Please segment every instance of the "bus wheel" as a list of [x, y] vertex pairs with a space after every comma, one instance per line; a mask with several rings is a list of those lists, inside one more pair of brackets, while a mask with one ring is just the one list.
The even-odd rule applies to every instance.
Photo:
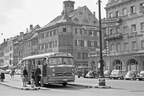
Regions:
[[67, 84], [67, 82], [61, 84], [64, 86], [68, 85]]

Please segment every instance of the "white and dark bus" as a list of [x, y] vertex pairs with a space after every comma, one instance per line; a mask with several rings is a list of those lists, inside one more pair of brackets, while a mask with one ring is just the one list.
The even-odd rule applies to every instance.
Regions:
[[74, 82], [75, 78], [74, 69], [74, 64], [73, 57], [70, 53], [58, 52], [53, 52], [49, 53], [42, 54], [36, 55], [34, 55], [23, 58], [20, 62], [21, 67], [25, 66], [28, 71], [28, 77], [29, 81], [31, 79], [31, 75], [32, 71], [37, 67], [35, 66], [39, 66], [39, 67], [41, 70], [42, 75], [41, 78], [41, 85], [46, 84], [63, 84], [61, 85], [66, 86], [68, 82]]

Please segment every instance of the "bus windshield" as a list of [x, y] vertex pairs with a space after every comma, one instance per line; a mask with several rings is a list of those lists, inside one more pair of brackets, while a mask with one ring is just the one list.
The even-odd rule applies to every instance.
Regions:
[[73, 59], [69, 57], [51, 57], [53, 58], [49, 58], [49, 64], [52, 65], [58, 65], [62, 64], [67, 65], [73, 65]]

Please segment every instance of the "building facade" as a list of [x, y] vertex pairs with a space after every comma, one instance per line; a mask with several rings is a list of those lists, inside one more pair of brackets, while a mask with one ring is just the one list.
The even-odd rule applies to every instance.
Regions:
[[80, 7], [76, 9], [74, 9], [74, 2], [69, 0], [63, 2], [64, 5], [62, 13], [46, 25], [40, 29], [38, 31], [37, 29], [38, 35], [39, 49], [39, 53], [52, 52], [67, 52], [71, 53], [74, 57], [75, 62], [75, 66], [80, 70], [84, 70], [87, 69], [88, 71], [88, 59], [89, 61], [88, 54], [91, 52], [95, 52], [96, 49], [99, 49], [99, 36], [97, 28], [97, 24], [98, 22], [96, 18], [95, 19], [95, 14], [90, 11], [86, 6]]
[[107, 49], [107, 53], [108, 54], [104, 55], [105, 67], [107, 69], [113, 70], [114, 69], [124, 70], [126, 71], [135, 70], [139, 71], [144, 70], [144, 1], [142, 0], [109, 0], [105, 8], [106, 10], [106, 17], [105, 21], [106, 27], [106, 31], [102, 33], [104, 33], [104, 40], [106, 41]]

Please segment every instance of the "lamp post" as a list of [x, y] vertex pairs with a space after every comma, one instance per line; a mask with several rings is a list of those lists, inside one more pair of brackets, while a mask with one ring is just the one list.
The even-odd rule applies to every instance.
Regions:
[[99, 86], [105, 86], [105, 81], [103, 69], [104, 65], [103, 57], [102, 50], [103, 49], [102, 46], [102, 33], [101, 20], [101, 0], [98, 0], [98, 5], [99, 19], [99, 33], [100, 39], [99, 37], [100, 47], [100, 54], [99, 67], [99, 77], [98, 82], [99, 80]]

